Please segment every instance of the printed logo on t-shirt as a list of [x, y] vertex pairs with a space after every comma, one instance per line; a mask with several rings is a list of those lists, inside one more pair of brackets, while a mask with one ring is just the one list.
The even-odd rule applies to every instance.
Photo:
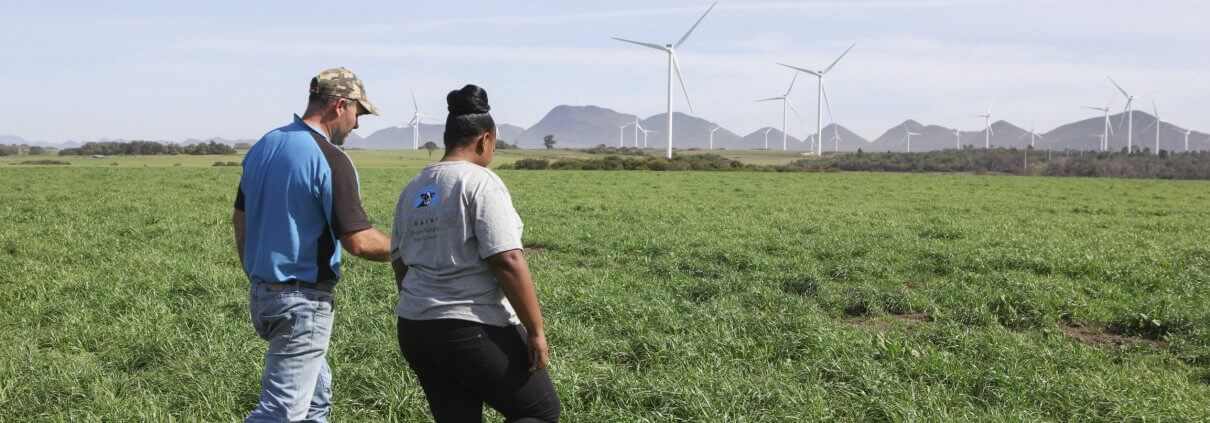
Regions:
[[418, 191], [412, 205], [414, 209], [428, 207], [437, 203], [439, 199], [438, 191], [435, 185], [431, 185], [423, 188]]

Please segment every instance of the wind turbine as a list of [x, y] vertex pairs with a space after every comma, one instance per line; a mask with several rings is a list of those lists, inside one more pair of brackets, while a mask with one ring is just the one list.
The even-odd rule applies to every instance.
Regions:
[[1033, 148], [1035, 145], [1035, 137], [1040, 138], [1044, 140], [1045, 139], [1042, 135], [1037, 133], [1034, 128], [1034, 124], [1031, 119], [1031, 126], [1029, 131], [1019, 137], [1021, 139], [1028, 135], [1030, 138], [1030, 148]]
[[419, 140], [419, 124], [425, 119], [434, 120], [435, 122], [436, 119], [423, 114], [418, 111], [418, 107], [414, 93], [412, 90], [412, 96], [414, 107], [414, 112], [412, 120], [406, 125], [411, 127], [413, 131], [413, 149], [420, 149]]
[[1112, 84], [1126, 97], [1127, 101], [1125, 106], [1126, 118], [1128, 127], [1127, 128], [1127, 154], [1131, 153], [1133, 150], [1132, 140], [1133, 110], [1133, 102], [1136, 97], [1129, 94], [1118, 84], [1110, 77], [1108, 77]]
[[1083, 106], [1083, 108], [1094, 110], [1098, 110], [1104, 112], [1104, 130], [1101, 139], [1101, 151], [1108, 151], [1108, 136], [1112, 134], [1112, 128], [1110, 122], [1110, 106], [1113, 101], [1112, 97], [1110, 101], [1105, 107], [1097, 107]]
[[716, 127], [710, 130], [709, 135], [710, 136], [709, 141], [709, 150], [713, 150], [713, 145], [714, 133], [718, 130], [722, 128], [717, 126]]
[[623, 148], [624, 146], [624, 128], [625, 128], [633, 124], [634, 123], [627, 123], [625, 124], [619, 125], [619, 148]]
[[717, 4], [716, 1], [683, 36], [674, 44], [668, 44], [661, 46], [657, 44], [634, 41], [613, 37], [616, 40], [647, 47], [666, 52], [668, 56], [667, 114], [668, 124], [667, 133], [667, 148], [666, 152], [667, 158], [672, 159], [673, 127], [673, 75], [674, 69], [691, 112], [693, 111], [693, 107], [688, 95], [680, 68], [676, 56], [676, 49], [680, 48], [690, 35], [707, 15]]
[[1184, 141], [1185, 147], [1184, 151], [1189, 153], [1189, 138], [1190, 134], [1194, 131], [1190, 130], [1186, 130], [1184, 135], [1185, 135]]
[[644, 148], [647, 148], [648, 134], [654, 132], [658, 133], [658, 131], [652, 130], [648, 130], [644, 128], [640, 127], [640, 129], [643, 133], [643, 140]]
[[786, 92], [782, 96], [759, 100], [756, 102], [761, 102], [777, 100], [781, 100], [783, 104], [782, 122], [783, 142], [783, 151], [788, 150], [787, 143], [788, 136], [787, 127], [787, 106], [794, 111], [800, 122], [805, 123], [794, 106], [793, 105], [788, 96], [792, 90], [797, 78], [798, 72], [795, 72], [794, 76]]
[[828, 140], [834, 142], [834, 151], [838, 151], [838, 145], [841, 139], [839, 135], [838, 128], [834, 125], [834, 132], [833, 136]]
[[764, 149], [767, 150], [769, 149], [768, 144], [768, 133], [774, 128], [770, 127], [765, 127], [764, 130], [765, 141], [765, 145]]
[[[634, 128], [634, 147], [637, 148], [639, 147], [639, 140], [638, 135], [641, 128], [640, 121], [638, 117], [639, 116], [635, 116], [635, 121], [633, 122]], [[645, 148], [647, 145], [642, 146]]]
[[1153, 97], [1152, 102], [1155, 119], [1153, 123], [1144, 128], [1144, 132], [1149, 129], [1153, 124], [1156, 128], [1155, 147], [1154, 152], [1155, 155], [1159, 155], [1160, 145], [1160, 132], [1162, 121], [1158, 112], [1158, 109], [1155, 102]]
[[[847, 49], [830, 65], [822, 71], [814, 71], [802, 68], [779, 63], [783, 66], [802, 72], [805, 72], [818, 77], [817, 110], [817, 129], [816, 134], [820, 134], [822, 130], [822, 119], [824, 96], [824, 81], [825, 75], [855, 46], [855, 42]], [[822, 141], [817, 146], [817, 154], [822, 155]]]
[[906, 140], [907, 153], [911, 152], [910, 146], [911, 136], [918, 136], [922, 134], [910, 131], [904, 123], [903, 127], [905, 131], [905, 136], [901, 139], [900, 144], [904, 143]]
[[981, 117], [985, 118], [985, 149], [990, 149], [990, 136], [995, 134], [990, 124], [990, 120], [992, 109], [992, 105], [989, 104], [989, 107], [987, 113], [982, 115], [978, 115], [975, 117]]
[[961, 131], [958, 129], [953, 129], [952, 131], [955, 136], [956, 140], [956, 148], [960, 150], [962, 148], [961, 143]]

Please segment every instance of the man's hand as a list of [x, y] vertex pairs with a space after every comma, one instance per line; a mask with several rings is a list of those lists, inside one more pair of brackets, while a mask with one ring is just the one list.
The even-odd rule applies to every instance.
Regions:
[[390, 239], [375, 228], [369, 228], [364, 230], [348, 233], [341, 236], [340, 240], [344, 249], [353, 255], [370, 261], [385, 262], [389, 261]]

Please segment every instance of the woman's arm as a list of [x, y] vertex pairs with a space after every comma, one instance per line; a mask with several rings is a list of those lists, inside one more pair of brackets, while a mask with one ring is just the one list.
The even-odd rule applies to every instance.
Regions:
[[487, 259], [492, 268], [504, 294], [514, 308], [521, 322], [525, 327], [528, 333], [528, 345], [531, 362], [530, 372], [538, 371], [548, 364], [548, 348], [544, 333], [543, 320], [535, 290], [528, 265], [521, 250], [517, 249], [499, 253]]
[[403, 280], [406, 275], [408, 268], [401, 258], [400, 259], [396, 259], [391, 262], [391, 265], [394, 272], [397, 290], [397, 293], [401, 293]]

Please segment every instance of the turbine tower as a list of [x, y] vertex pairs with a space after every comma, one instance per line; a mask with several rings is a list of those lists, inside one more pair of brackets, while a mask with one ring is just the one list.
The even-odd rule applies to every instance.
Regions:
[[1186, 130], [1185, 132], [1184, 143], [1185, 147], [1184, 150], [1186, 153], [1189, 152], [1189, 138], [1190, 134], [1194, 131], [1190, 130]]
[[1154, 125], [1156, 129], [1155, 144], [1155, 148], [1153, 152], [1155, 155], [1159, 155], [1160, 145], [1160, 130], [1163, 123], [1158, 112], [1158, 109], [1155, 102], [1153, 97], [1152, 102], [1155, 119], [1153, 123], [1143, 130], [1144, 132], [1148, 129], [1153, 125]]
[[633, 124], [634, 123], [628, 123], [620, 125], [619, 126], [619, 148], [624, 148], [624, 128], [625, 128]]
[[922, 134], [910, 131], [907, 127], [906, 122], [903, 126], [905, 132], [905, 136], [901, 139], [900, 144], [904, 143], [906, 140], [906, 148], [907, 148], [906, 152], [909, 153], [911, 152], [910, 145], [912, 135], [913, 136], [918, 136]]
[[961, 131], [958, 129], [951, 130], [955, 136], [956, 140], [956, 148], [960, 150], [962, 148], [961, 143]]
[[667, 158], [672, 159], [673, 127], [673, 75], [674, 69], [691, 112], [693, 108], [687, 92], [676, 54], [676, 49], [680, 48], [690, 35], [707, 15], [717, 4], [716, 1], [683, 36], [674, 44], [668, 44], [661, 46], [657, 44], [634, 41], [613, 37], [616, 40], [647, 47], [666, 52], [668, 56], [667, 114], [667, 147], [666, 154]]
[[649, 133], [654, 133], [652, 132], [658, 133], [658, 131], [653, 130], [649, 130], [640, 127], [641, 132], [642, 130], [643, 136], [643, 143], [644, 147], [647, 147], [648, 143], [648, 137]]
[[713, 147], [714, 133], [718, 130], [722, 128], [717, 126], [709, 131], [709, 150], [713, 150]]
[[764, 149], [767, 150], [769, 149], [768, 144], [768, 133], [774, 128], [770, 127], [769, 127], [764, 128], [765, 145]]
[[412, 128], [413, 136], [413, 149], [417, 151], [420, 147], [419, 140], [419, 125], [424, 119], [433, 120], [435, 121], [436, 119], [423, 114], [418, 111], [418, 107], [414, 93], [412, 90], [412, 98], [414, 106], [414, 112], [412, 120], [404, 127], [410, 126]]
[[639, 118], [635, 115], [635, 121], [633, 122], [634, 128], [634, 147], [639, 149], [639, 139], [638, 135], [641, 127]]
[[986, 114], [980, 115], [975, 116], [985, 118], [985, 149], [990, 149], [990, 136], [994, 135], [994, 131], [991, 126], [990, 121], [992, 109], [992, 105], [989, 105], [989, 108]]
[[[798, 67], [782, 64], [781, 65], [798, 71], [808, 73], [818, 78], [817, 109], [817, 128], [816, 135], [820, 134], [822, 130], [822, 119], [824, 96], [824, 79], [826, 75], [855, 45], [855, 42], [847, 49], [830, 65], [822, 71], [814, 71]], [[817, 144], [817, 154], [822, 155], [822, 141]]]
[[1109, 79], [1114, 86], [1126, 97], [1127, 101], [1125, 107], [1127, 126], [1127, 153], [1130, 154], [1133, 150], [1132, 138], [1133, 112], [1133, 102], [1136, 97], [1129, 94], [1118, 84], [1110, 76]]
[[1112, 128], [1110, 122], [1110, 106], [1114, 100], [1111, 98], [1110, 102], [1104, 107], [1099, 107], [1083, 106], [1083, 108], [1101, 111], [1104, 113], [1104, 128], [1103, 133], [1100, 137], [1101, 139], [1101, 143], [1100, 147], [1101, 151], [1108, 151], [1108, 136], [1112, 134]]
[[756, 102], [763, 102], [768, 101], [781, 100], [783, 104], [782, 117], [783, 147], [783, 151], [788, 150], [787, 141], [788, 137], [787, 126], [787, 106], [794, 111], [795, 114], [801, 122], [805, 124], [801, 116], [793, 105], [788, 96], [792, 90], [797, 78], [798, 72], [796, 72], [787, 90], [782, 96], [759, 100]]

